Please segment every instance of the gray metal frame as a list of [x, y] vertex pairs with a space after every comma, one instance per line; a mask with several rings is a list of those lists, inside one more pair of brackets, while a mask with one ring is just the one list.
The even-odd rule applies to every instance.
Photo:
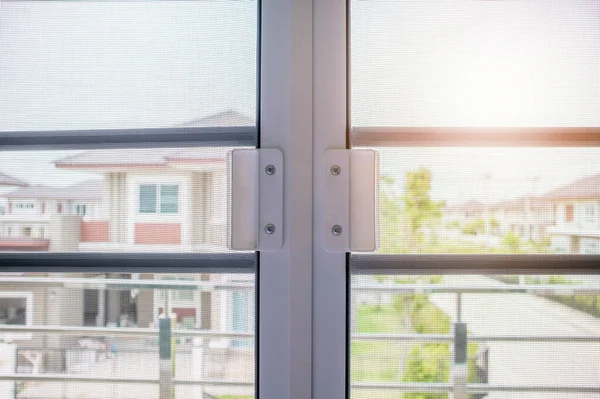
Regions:
[[600, 274], [600, 256], [596, 255], [457, 255], [395, 255], [373, 254], [352, 254], [350, 258], [350, 267], [353, 274], [433, 274], [437, 273], [454, 274], [504, 274], [508, 273], [531, 274], [547, 272], [573, 274]]
[[312, 374], [312, 399], [339, 399], [348, 397], [347, 348], [347, 278], [346, 253], [328, 252], [324, 246], [324, 234], [323, 223], [325, 212], [323, 208], [324, 183], [323, 174], [331, 167], [325, 164], [325, 153], [330, 149], [347, 149], [347, 72], [347, 45], [346, 0], [314, 0], [313, 41], [314, 45], [313, 80], [314, 95], [313, 142], [313, 202], [314, 206], [312, 239], [313, 287], [312, 318], [313, 322], [312, 335], [313, 339], [312, 356], [313, 367]]
[[0, 272], [91, 272], [106, 273], [110, 272], [133, 273], [140, 272], [163, 273], [167, 272], [174, 273], [253, 273], [256, 269], [258, 255], [253, 252], [238, 253], [231, 252], [227, 253], [0, 253]]
[[253, 147], [257, 145], [258, 137], [258, 128], [254, 126], [242, 126], [240, 127], [201, 127], [128, 129], [85, 130], [0, 132], [0, 149], [5, 150], [76, 148], [137, 148], [160, 147], [219, 146], [226, 146], [235, 147], [244, 146]]

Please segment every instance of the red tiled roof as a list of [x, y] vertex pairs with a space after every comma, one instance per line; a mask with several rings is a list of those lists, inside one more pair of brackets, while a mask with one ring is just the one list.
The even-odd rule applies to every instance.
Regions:
[[516, 210], [524, 210], [528, 205], [528, 200], [530, 206], [532, 210], [542, 210], [549, 209], [551, 205], [548, 199], [543, 197], [526, 196], [522, 196], [514, 199], [506, 200], [495, 203], [490, 205], [490, 209], [493, 210], [507, 209]]
[[586, 177], [564, 186], [549, 192], [543, 196], [549, 199], [589, 199], [593, 198], [600, 199], [600, 174]]
[[25, 187], [11, 192], [4, 195], [4, 197], [15, 199], [43, 198], [48, 199], [63, 199], [86, 200], [95, 200], [101, 198], [104, 192], [104, 180], [90, 180], [78, 183], [77, 183], [68, 187], [62, 188], [39, 185]]
[[29, 185], [27, 182], [18, 179], [0, 172], [0, 186], [8, 186], [21, 187], [25, 187]]
[[201, 148], [173, 149], [112, 149], [87, 151], [55, 162], [56, 168], [98, 168], [102, 167], [109, 168], [138, 167], [164, 167], [171, 163], [221, 163], [225, 161], [227, 156], [227, 149], [221, 148], [203, 147]]

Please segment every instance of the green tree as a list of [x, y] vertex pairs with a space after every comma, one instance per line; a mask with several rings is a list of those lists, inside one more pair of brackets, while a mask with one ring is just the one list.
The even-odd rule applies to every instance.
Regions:
[[509, 253], [518, 253], [520, 250], [521, 245], [520, 238], [518, 234], [514, 232], [508, 232], [504, 237], [502, 241], [502, 243], [505, 247]]
[[381, 227], [380, 248], [382, 253], [397, 253], [404, 252], [402, 249], [404, 243], [402, 238], [401, 229], [403, 220], [402, 219], [401, 204], [397, 197], [389, 193], [394, 182], [394, 179], [386, 176], [382, 176], [380, 186], [380, 219]]
[[417, 250], [420, 252], [423, 239], [423, 227], [433, 227], [438, 222], [442, 215], [442, 209], [445, 205], [445, 201], [434, 201], [430, 197], [432, 175], [431, 170], [421, 167], [415, 170], [407, 172], [402, 200], [404, 204], [404, 214], [407, 221], [408, 233], [410, 238], [412, 250]]
[[462, 231], [464, 234], [473, 235], [477, 235], [482, 234], [484, 233], [486, 228], [485, 224], [485, 220], [482, 218], [478, 218], [470, 222], [464, 227]]

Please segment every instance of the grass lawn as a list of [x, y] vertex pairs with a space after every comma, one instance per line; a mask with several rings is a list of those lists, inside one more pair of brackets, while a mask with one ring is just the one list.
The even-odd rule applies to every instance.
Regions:
[[[351, 349], [350, 372], [352, 381], [397, 381], [401, 379], [400, 370], [400, 364], [405, 354], [409, 348], [405, 345], [382, 341], [359, 341], [351, 343]], [[357, 308], [356, 323], [357, 333], [402, 333], [403, 329], [401, 321], [401, 316], [392, 305], [362, 305]]]

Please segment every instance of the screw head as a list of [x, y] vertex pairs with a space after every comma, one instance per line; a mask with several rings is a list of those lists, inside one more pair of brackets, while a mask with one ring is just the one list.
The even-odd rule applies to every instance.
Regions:
[[332, 228], [332, 234], [336, 236], [338, 236], [342, 234], [342, 227], [338, 225], [334, 225]]
[[265, 168], [265, 173], [268, 175], [274, 175], [276, 171], [276, 169], [274, 165], [267, 165]]
[[269, 223], [269, 224], [266, 225], [264, 229], [265, 232], [270, 235], [275, 233], [275, 227], [274, 225]]
[[336, 176], [341, 174], [341, 167], [338, 165], [333, 165], [332, 167], [331, 165], [330, 171], [332, 175]]

